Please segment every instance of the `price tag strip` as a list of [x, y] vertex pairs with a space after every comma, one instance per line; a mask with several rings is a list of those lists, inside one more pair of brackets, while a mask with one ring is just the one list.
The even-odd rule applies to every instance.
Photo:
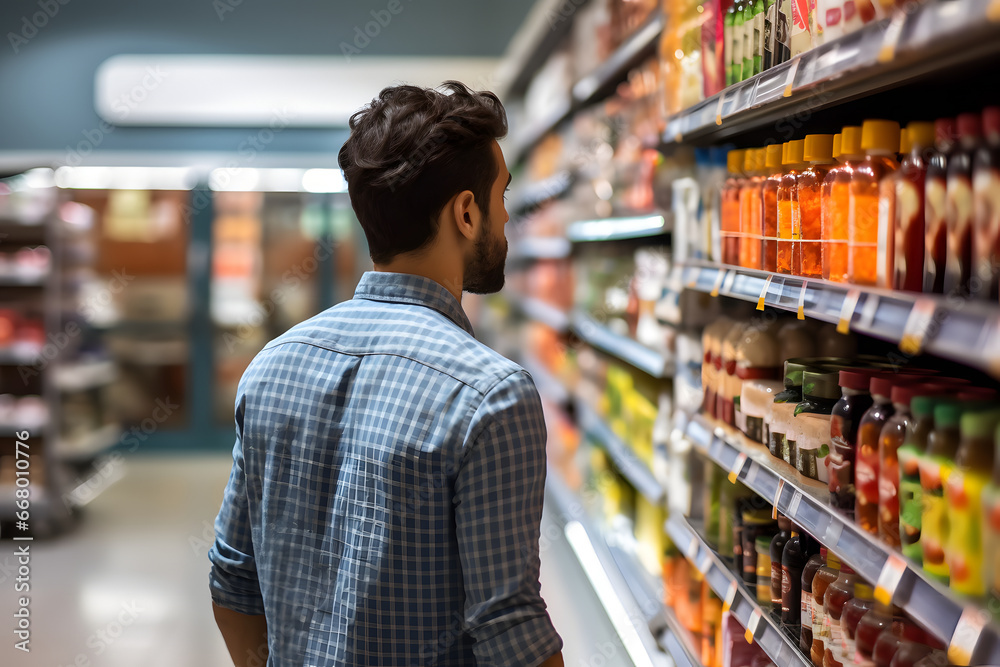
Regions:
[[802, 494], [796, 491], [793, 496], [792, 500], [789, 504], [786, 514], [789, 517], [793, 519], [797, 514], [802, 498]]
[[712, 563], [710, 555], [707, 551], [703, 551], [700, 555], [700, 558], [695, 562], [695, 566], [702, 575], [707, 575], [707, 574], [711, 568]]
[[951, 665], [966, 666], [971, 664], [972, 656], [982, 634], [987, 621], [987, 613], [967, 606], [963, 611], [949, 644], [947, 653], [948, 661]]
[[691, 562], [694, 563], [698, 553], [699, 547], [697, 539], [693, 535], [687, 546], [685, 554], [686, 558]]
[[745, 633], [745, 638], [748, 644], [753, 644], [762, 616], [762, 611], [757, 607], [752, 613], [749, 619]]
[[741, 452], [736, 459], [728, 474], [728, 479], [730, 483], [735, 484], [739, 477], [748, 458], [746, 453]]
[[859, 322], [859, 328], [870, 330], [874, 321], [875, 317], [877, 313], [880, 301], [880, 296], [873, 294], [869, 294], [866, 299], [861, 314]]
[[720, 290], [725, 278], [729, 272], [724, 270], [718, 270], [717, 273], [715, 282], [713, 284], [710, 294], [713, 297], [718, 297]]
[[730, 611], [735, 600], [738, 591], [738, 584], [734, 579], [730, 584], [723, 602], [723, 612]]
[[728, 271], [726, 277], [726, 278], [722, 285], [721, 291], [725, 294], [730, 293], [736, 280], [738, 273], [735, 271]]
[[804, 280], [801, 285], [801, 289], [798, 300], [797, 311], [797, 320], [805, 320], [805, 315], [804, 311], [808, 281]]
[[756, 309], [759, 311], [763, 311], [765, 308], [766, 299], [770, 285], [772, 284], [773, 274], [770, 274], [766, 279], [758, 299]]
[[861, 296], [860, 290], [855, 289], [851, 289], [846, 295], [843, 302], [837, 327], [837, 332], [846, 335], [850, 332], [850, 324]]
[[775, 520], [778, 518], [778, 508], [780, 499], [785, 483], [785, 479], [779, 479], [772, 505], [772, 519]]
[[793, 59], [788, 73], [783, 93], [784, 98], [791, 97], [795, 79], [801, 58], [798, 57]]
[[721, 126], [723, 118], [722, 114], [727, 93], [723, 91], [720, 95], [718, 104], [716, 109], [715, 122], [716, 126]]
[[895, 554], [890, 554], [888, 559], [882, 569], [877, 581], [874, 596], [877, 601], [885, 606], [889, 606], [903, 576], [907, 569], [907, 565], [899, 555]]
[[909, 355], [918, 355], [923, 348], [925, 338], [936, 313], [937, 305], [934, 300], [926, 298], [918, 298], [915, 302], [904, 325], [903, 331], [899, 344], [900, 350]]
[[700, 269], [696, 268], [689, 268], [690, 279], [687, 283], [687, 287], [692, 288], [696, 286], [700, 275]]

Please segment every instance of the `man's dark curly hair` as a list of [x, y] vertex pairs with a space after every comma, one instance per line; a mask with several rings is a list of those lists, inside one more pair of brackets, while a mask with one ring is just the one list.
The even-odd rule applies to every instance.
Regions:
[[437, 234], [437, 220], [445, 205], [457, 194], [467, 190], [472, 192], [483, 215], [488, 217], [491, 188], [500, 172], [492, 151], [492, 142], [505, 136], [508, 128], [505, 110], [496, 95], [490, 92], [474, 92], [458, 81], [448, 81], [437, 89], [403, 85], [384, 88], [372, 103], [355, 113], [350, 120], [351, 135], [339, 152], [339, 163], [347, 182], [352, 205], [368, 240], [371, 257], [375, 263], [385, 263], [397, 255], [424, 247]]

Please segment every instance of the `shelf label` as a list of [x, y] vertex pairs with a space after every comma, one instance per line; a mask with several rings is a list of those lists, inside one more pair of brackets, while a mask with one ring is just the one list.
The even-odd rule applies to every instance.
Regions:
[[744, 484], [749, 487], [756, 481], [759, 466], [755, 463], [752, 463], [744, 481]]
[[964, 667], [970, 665], [973, 654], [985, 626], [988, 621], [987, 612], [967, 606], [963, 611], [949, 644], [947, 655], [950, 664]]
[[691, 278], [687, 283], [687, 287], [693, 288], [697, 285], [698, 279], [700, 275], [700, 269], [696, 268], [689, 269]]
[[743, 469], [744, 465], [747, 460], [747, 454], [741, 452], [736, 459], [728, 474], [728, 479], [730, 483], [735, 484]]
[[693, 563], [697, 557], [698, 551], [698, 543], [693, 535], [690, 541], [687, 546], [686, 550], [685, 555], [688, 560]]
[[770, 274], [766, 279], [758, 299], [756, 309], [760, 311], [764, 310], [766, 301], [766, 297], [773, 278], [773, 274]]
[[802, 494], [796, 491], [794, 494], [792, 499], [786, 512], [786, 516], [790, 518], [794, 519], [798, 511], [802, 498]]
[[725, 280], [722, 285], [721, 291], [723, 294], [727, 294], [731, 292], [736, 280], [738, 273], [737, 271], [728, 271]]
[[716, 111], [715, 119], [715, 123], [718, 127], [722, 125], [722, 113], [727, 93], [725, 91], [720, 94], [719, 100]]
[[926, 298], [917, 298], [904, 325], [903, 332], [899, 342], [899, 347], [905, 354], [912, 355], [918, 354], [922, 350], [925, 336], [930, 327], [936, 312], [936, 304], [934, 300]]
[[809, 282], [805, 279], [802, 283], [797, 306], [797, 320], [804, 320], [805, 318], [804, 307], [805, 309], [806, 289]]
[[750, 617], [746, 627], [745, 638], [748, 644], [753, 644], [762, 617], [762, 613], [759, 608], [755, 608]]
[[883, 64], [891, 62], [895, 59], [896, 52], [907, 16], [907, 12], [896, 12], [886, 30], [884, 36], [882, 45], [877, 58], [878, 62]]
[[790, 66], [783, 93], [783, 97], [787, 98], [792, 95], [793, 87], [798, 68], [802, 58], [796, 57], [792, 62]]
[[860, 290], [856, 289], [850, 289], [847, 293], [844, 299], [837, 327], [837, 332], [845, 335], [850, 333], [850, 324], [854, 313], [861, 296]]
[[713, 297], [718, 297], [719, 295], [720, 289], [726, 276], [727, 276], [729, 272], [724, 270], [718, 270], [716, 275], [716, 279], [712, 287], [710, 294]]
[[703, 551], [700, 555], [701, 557], [696, 561], [695, 566], [702, 575], [706, 575], [711, 568], [711, 559], [707, 551]]
[[879, 576], [874, 593], [875, 600], [886, 606], [890, 605], [895, 592], [907, 568], [905, 561], [898, 554], [890, 554]]
[[778, 515], [778, 508], [780, 499], [785, 483], [785, 479], [779, 479], [772, 505], [772, 519], [777, 521]]
[[736, 597], [738, 590], [738, 584], [734, 579], [730, 584], [725, 597], [722, 608], [724, 613], [731, 609]]

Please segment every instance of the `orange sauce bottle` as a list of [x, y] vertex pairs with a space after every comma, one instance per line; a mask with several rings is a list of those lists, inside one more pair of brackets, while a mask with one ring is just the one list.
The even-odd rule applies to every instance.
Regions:
[[839, 149], [834, 152], [834, 157], [841, 163], [829, 171], [823, 184], [821, 197], [823, 269], [823, 278], [836, 282], [846, 282], [848, 278], [848, 226], [850, 182], [855, 169], [864, 157], [861, 148], [861, 127], [855, 126], [843, 127]]
[[783, 160], [784, 172], [778, 187], [777, 195], [778, 209], [778, 235], [776, 268], [779, 273], [798, 275], [801, 263], [797, 245], [800, 228], [797, 195], [797, 177], [807, 166], [803, 159], [804, 140], [786, 142]]
[[800, 217], [801, 255], [801, 268], [800, 275], [807, 277], [822, 277], [822, 238], [821, 193], [825, 178], [834, 165], [833, 152], [833, 134], [815, 134], [805, 136], [803, 158], [810, 166], [800, 174], [797, 180], [797, 193]]
[[[878, 208], [876, 266], [876, 285], [883, 288], [891, 288], [894, 276], [895, 250], [895, 239], [896, 199], [897, 182], [902, 178], [901, 168], [881, 179], [878, 186]], [[899, 134], [899, 152], [898, 161], [910, 153], [909, 133], [906, 128], [901, 128]]]
[[877, 277], [877, 262], [879, 183], [886, 176], [897, 170], [899, 166], [896, 157], [899, 150], [900, 128], [898, 122], [882, 120], [866, 120], [862, 127], [862, 148], [866, 158], [855, 170], [850, 182], [848, 229], [848, 280], [854, 284], [875, 285]]
[[777, 269], [777, 243], [778, 239], [777, 224], [778, 211], [777, 192], [783, 173], [782, 157], [783, 149], [783, 144], [771, 144], [766, 147], [765, 166], [770, 174], [764, 182], [762, 190], [763, 202], [763, 244], [762, 269], [774, 273]]
[[720, 231], [722, 239], [722, 263], [727, 264], [736, 264], [738, 259], [740, 222], [739, 197], [740, 191], [745, 181], [744, 166], [745, 149], [730, 150], [727, 156], [727, 165], [729, 176], [722, 187], [720, 208], [721, 212]]
[[739, 265], [745, 268], [761, 269], [763, 212], [762, 187], [766, 177], [765, 162], [765, 148], [747, 150], [744, 163], [747, 176], [739, 195], [740, 215]]

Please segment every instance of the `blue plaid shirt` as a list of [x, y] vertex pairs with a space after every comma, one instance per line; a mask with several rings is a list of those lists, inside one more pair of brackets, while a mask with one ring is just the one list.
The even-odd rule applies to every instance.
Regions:
[[266, 614], [271, 666], [536, 665], [563, 647], [540, 596], [538, 539], [543, 498], [546, 434], [539, 397], [528, 373], [478, 341], [459, 302], [438, 283], [415, 275], [368, 272], [361, 279], [354, 298], [301, 323], [267, 345], [248, 367], [237, 390], [234, 463], [216, 524], [216, 541], [209, 554], [211, 594], [217, 605], [246, 614]]

